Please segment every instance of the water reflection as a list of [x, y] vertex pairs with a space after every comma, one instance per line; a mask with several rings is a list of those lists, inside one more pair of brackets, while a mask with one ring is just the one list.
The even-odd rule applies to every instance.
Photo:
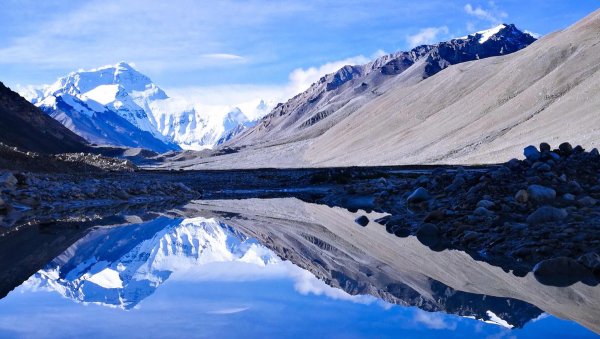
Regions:
[[[560, 332], [584, 337], [594, 334], [571, 322], [561, 321], [547, 314], [573, 320], [598, 332], [600, 289], [581, 284], [563, 288], [543, 286], [530, 276], [520, 278], [455, 251], [433, 252], [412, 237], [403, 239], [389, 236], [381, 226], [371, 224], [364, 228], [353, 223], [357, 215], [344, 209], [306, 203], [294, 199], [248, 199], [242, 200], [197, 201], [163, 216], [129, 217], [110, 221], [110, 226], [78, 227], [64, 223], [58, 228], [26, 230], [5, 234], [0, 241], [1, 251], [12, 250], [12, 259], [21, 258], [20, 277], [32, 270], [31, 277], [0, 302], [0, 336], [24, 335], [53, 336], [51, 332], [41, 333], [37, 326], [14, 328], [11, 321], [49, 317], [45, 306], [53, 309], [53, 321], [41, 320], [47, 327], [65, 330], [65, 322], [101, 319], [107, 326], [146, 327], [139, 335], [163, 336], [150, 330], [169, 330], [169, 337], [197, 328], [204, 337], [217, 333], [238, 336], [236, 325], [251, 328], [253, 334], [266, 336], [279, 335], [341, 334], [395, 336], [399, 330], [421, 336], [436, 336], [436, 331], [446, 331], [446, 335], [513, 334], [532, 337]], [[16, 247], [4, 247], [8, 240], [33, 243], [24, 251]], [[115, 335], [108, 328], [86, 326], [86, 331]], [[69, 328], [73, 335], [80, 335], [85, 331]], [[117, 336], [127, 336], [132, 333], [117, 332]], [[6, 290], [12, 282], [3, 280]], [[382, 216], [372, 212], [370, 219]]]

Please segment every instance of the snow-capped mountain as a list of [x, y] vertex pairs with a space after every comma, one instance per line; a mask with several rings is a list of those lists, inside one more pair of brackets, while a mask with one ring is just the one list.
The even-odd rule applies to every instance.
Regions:
[[26, 282], [28, 286], [38, 288], [49, 288], [58, 292], [64, 296], [79, 302], [94, 303], [125, 309], [131, 309], [151, 294], [174, 273], [211, 263], [237, 261], [260, 266], [270, 265], [281, 261], [274, 253], [256, 241], [213, 219], [198, 218], [188, 219], [171, 219], [162, 217], [149, 222], [111, 228], [98, 229], [81, 239]]
[[136, 70], [129, 64], [121, 62], [113, 66], [107, 66], [95, 69], [70, 73], [53, 84], [40, 89], [30, 89], [21, 93], [25, 97], [64, 125], [90, 142], [98, 144], [148, 148], [160, 152], [181, 149], [197, 149], [210, 148], [215, 145], [220, 138], [233, 130], [249, 124], [245, 115], [237, 108], [221, 114], [211, 114], [203, 113], [199, 105], [171, 98], [147, 77]]

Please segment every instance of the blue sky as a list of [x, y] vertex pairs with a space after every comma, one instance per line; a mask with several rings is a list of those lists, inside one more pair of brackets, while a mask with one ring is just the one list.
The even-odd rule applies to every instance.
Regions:
[[0, 80], [10, 86], [51, 83], [71, 71], [91, 68], [123, 61], [134, 63], [135, 67], [169, 92], [217, 102], [241, 100], [245, 97], [257, 96], [285, 97], [303, 89], [324, 73], [330, 72], [346, 63], [362, 63], [382, 53], [408, 49], [416, 43], [428, 43], [464, 35], [505, 22], [536, 33], [545, 34], [564, 28], [596, 9], [600, 3], [591, 0], [581, 1], [547, 0], [461, 1], [424, 0], [411, 2], [394, 0], [370, 1], [341, 0], [331, 1], [233, 1], [229, 0], [211, 1], [178, 0], [162, 1], [122, 0], [117, 1], [3, 0], [0, 18]]

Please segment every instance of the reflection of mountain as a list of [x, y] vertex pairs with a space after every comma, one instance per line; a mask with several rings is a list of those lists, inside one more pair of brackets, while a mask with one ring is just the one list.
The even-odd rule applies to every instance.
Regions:
[[110, 228], [100, 228], [83, 237], [29, 280], [28, 284], [50, 287], [67, 297], [78, 301], [97, 303], [127, 309], [132, 308], [149, 295], [175, 271], [214, 262], [237, 261], [248, 262], [263, 266], [280, 260], [270, 250], [229, 227], [211, 219], [171, 219], [162, 217], [149, 222]]
[[[411, 305], [430, 311], [440, 310], [449, 313], [501, 323], [505, 322], [518, 328], [541, 313], [541, 309], [555, 316], [573, 320], [599, 333], [600, 306], [595, 301], [600, 300], [600, 288], [579, 283], [563, 288], [542, 285], [530, 274], [524, 277], [519, 277], [483, 262], [475, 260], [464, 252], [452, 251], [433, 252], [414, 237], [400, 238], [388, 234], [382, 226], [372, 222], [365, 227], [358, 226], [353, 220], [361, 213], [351, 213], [344, 209], [306, 203], [295, 199], [250, 199], [238, 201], [202, 201], [188, 206], [213, 217], [228, 216], [227, 223], [248, 235], [257, 239], [280, 256], [309, 271], [329, 285], [341, 288], [351, 294], [369, 294], [396, 304]], [[374, 213], [368, 216], [370, 220], [382, 216]]]

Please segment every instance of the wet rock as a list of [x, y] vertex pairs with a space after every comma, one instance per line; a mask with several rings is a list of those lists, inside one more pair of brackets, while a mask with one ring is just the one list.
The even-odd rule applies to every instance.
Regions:
[[515, 200], [520, 203], [526, 203], [529, 199], [529, 195], [527, 191], [525, 190], [519, 190], [515, 195]]
[[369, 221], [369, 219], [365, 216], [363, 215], [355, 219], [355, 222], [359, 225], [364, 227], [368, 225]]
[[418, 187], [415, 191], [408, 196], [407, 201], [408, 203], [413, 204], [414, 204], [430, 200], [431, 198], [430, 194], [429, 193], [426, 189], [422, 187]]
[[589, 196], [584, 196], [586, 197], [581, 198], [578, 200], [577, 201], [580, 206], [585, 207], [592, 207], [596, 205], [597, 201], [597, 200]]
[[569, 156], [573, 152], [573, 148], [570, 143], [566, 142], [563, 143], [559, 145], [559, 148], [561, 155], [565, 156]]
[[533, 272], [536, 279], [540, 282], [547, 285], [564, 287], [579, 281], [586, 283], [593, 283], [595, 280], [590, 271], [585, 267], [572, 258], [564, 257], [558, 257], [544, 260], [535, 265]]
[[531, 225], [539, 224], [546, 222], [559, 221], [564, 219], [569, 215], [565, 209], [556, 208], [551, 206], [542, 206], [532, 213], [527, 217], [527, 223]]
[[526, 189], [530, 199], [535, 202], [541, 203], [542, 202], [548, 202], [553, 201], [556, 197], [556, 190], [540, 185], [531, 185]]

